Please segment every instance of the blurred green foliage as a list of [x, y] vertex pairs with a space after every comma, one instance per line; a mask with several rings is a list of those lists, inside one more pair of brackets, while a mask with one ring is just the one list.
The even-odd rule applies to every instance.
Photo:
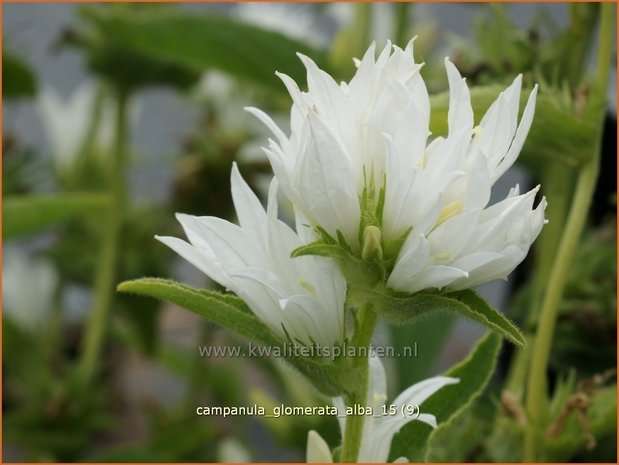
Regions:
[[2, 69], [3, 73], [2, 80], [2, 89], [3, 97], [8, 99], [23, 98], [31, 97], [35, 95], [37, 90], [37, 84], [33, 73], [27, 65], [16, 55], [10, 52], [3, 50], [2, 57]]

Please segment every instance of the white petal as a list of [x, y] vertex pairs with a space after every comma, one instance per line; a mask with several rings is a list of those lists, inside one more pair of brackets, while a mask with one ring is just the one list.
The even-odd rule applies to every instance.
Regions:
[[[383, 462], [387, 460], [393, 436], [406, 424], [417, 419], [430, 424], [432, 427], [432, 419], [435, 427], [436, 421], [433, 415], [425, 414], [420, 414], [419, 417], [398, 415], [382, 417], [379, 420], [374, 433], [376, 437], [373, 441], [374, 447], [373, 455], [372, 459], [378, 462]], [[400, 413], [405, 405], [420, 405], [429, 397], [446, 385], [458, 383], [458, 379], [446, 377], [435, 377], [420, 382], [408, 388], [399, 395], [392, 403], [396, 408]]]
[[299, 193], [304, 199], [308, 209], [307, 213], [314, 217], [316, 221], [335, 237], [337, 228], [341, 230], [350, 244], [355, 244], [358, 240], [357, 236], [360, 212], [355, 176], [345, 150], [335, 138], [332, 133], [317, 116], [310, 112], [309, 119], [311, 135], [301, 162], [299, 174]]
[[420, 413], [418, 417], [417, 416], [417, 420], [429, 425], [433, 428], [437, 428], [437, 421], [435, 416], [431, 414], [424, 413]]
[[511, 167], [518, 156], [523, 146], [531, 126], [535, 109], [538, 86], [535, 85], [529, 97], [526, 105], [519, 125], [516, 131], [514, 138], [508, 151], [504, 159], [501, 163], [497, 171], [494, 173], [493, 178], [495, 180], [502, 176], [509, 167]]
[[314, 430], [309, 430], [306, 453], [306, 459], [307, 463], [333, 463], [333, 458], [329, 447], [323, 438]]
[[234, 205], [241, 227], [249, 229], [258, 230], [263, 229], [265, 213], [262, 205], [247, 183], [244, 180], [240, 174], [236, 162], [234, 162], [231, 173], [231, 191]]
[[295, 105], [299, 106], [302, 111], [306, 111], [308, 106], [307, 101], [303, 94], [294, 80], [287, 75], [282, 73], [276, 72], [275, 74], [281, 79], [288, 91]]
[[400, 290], [411, 292], [414, 292], [428, 288], [442, 288], [459, 278], [468, 277], [468, 273], [455, 267], [440, 265], [433, 265], [424, 269], [416, 276], [415, 276], [407, 286], [403, 286]]
[[200, 217], [178, 214], [177, 218], [181, 223], [192, 244], [206, 248], [207, 245], [220, 262], [222, 269], [227, 270], [242, 268], [261, 261], [263, 257], [262, 252], [249, 242], [246, 236], [238, 226], [227, 221], [216, 217]]
[[394, 132], [394, 142], [403, 158], [399, 167], [403, 168], [407, 165], [414, 166], [422, 162], [425, 155], [426, 143], [430, 132], [428, 126], [428, 121], [426, 117], [419, 108], [417, 103], [412, 97], [405, 110], [400, 117]]
[[273, 134], [278, 139], [279, 143], [283, 145], [288, 142], [288, 139], [284, 133], [274, 121], [271, 117], [261, 110], [257, 108], [253, 107], [245, 107], [246, 111], [252, 114], [260, 120]]
[[387, 393], [387, 381], [384, 367], [380, 358], [375, 355], [371, 355], [368, 360], [369, 366], [369, 374], [370, 378], [369, 382], [368, 399], [368, 405], [374, 405], [373, 399], [376, 397], [386, 397]]
[[319, 69], [313, 60], [303, 54], [297, 53], [301, 60], [306, 67], [309, 91], [313, 97], [319, 109], [319, 114], [329, 121], [329, 126], [342, 137], [348, 145], [354, 142], [350, 136], [350, 126], [355, 115], [350, 111], [347, 99], [340, 86], [338, 86], [331, 76]]
[[[511, 245], [503, 250], [495, 254], [493, 259], [487, 261], [479, 264], [470, 272], [468, 277], [455, 280], [447, 286], [451, 290], [459, 290], [473, 287], [492, 280], [500, 278], [505, 278], [525, 257], [528, 249], [523, 249], [517, 246]], [[489, 258], [492, 253], [487, 253]]]
[[425, 400], [444, 387], [448, 385], [459, 383], [459, 379], [451, 377], [441, 376], [436, 376], [417, 383], [404, 390], [393, 402], [393, 404], [399, 406], [415, 404], [418, 405], [422, 405]]
[[445, 65], [448, 77], [450, 92], [449, 96], [450, 100], [448, 114], [449, 136], [461, 130], [470, 133], [473, 127], [474, 121], [473, 112], [470, 100], [470, 95], [468, 87], [458, 71], [448, 58], [445, 58]]
[[180, 239], [173, 237], [169, 237], [155, 236], [156, 239], [169, 247], [212, 279], [229, 290], [232, 286], [231, 281], [222, 269], [218, 259], [208, 249], [199, 249]]
[[448, 255], [452, 261], [465, 247], [473, 235], [477, 225], [481, 210], [476, 208], [474, 210], [466, 211], [447, 219], [428, 235], [428, 240], [431, 246], [431, 254], [435, 256], [438, 255]]
[[411, 286], [413, 277], [423, 269], [427, 265], [430, 254], [430, 246], [428, 242], [422, 235], [411, 232], [405, 241], [400, 251], [393, 270], [387, 282], [387, 286], [397, 289], [404, 290]]

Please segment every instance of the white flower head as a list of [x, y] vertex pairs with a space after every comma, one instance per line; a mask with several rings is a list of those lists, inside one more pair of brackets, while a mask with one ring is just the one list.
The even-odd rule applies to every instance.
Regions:
[[[93, 148], [106, 154], [112, 147], [114, 139], [114, 129], [116, 117], [116, 110], [113, 101], [108, 98], [102, 100], [97, 128], [91, 128], [94, 113], [97, 109], [97, 87], [90, 81], [83, 83], [68, 96], [64, 98], [53, 88], [49, 86], [43, 86], [38, 102], [39, 112], [54, 161], [60, 170], [65, 170], [71, 168], [79, 157], [89, 136], [89, 131], [94, 130]], [[140, 105], [132, 101], [129, 107], [130, 125], [135, 126], [142, 110]]]
[[[387, 398], [387, 383], [384, 368], [379, 357], [372, 354], [369, 358], [369, 375], [368, 392], [366, 406], [372, 407], [373, 415], [367, 416], [364, 422], [362, 435], [357, 462], [362, 463], [385, 463], [388, 459], [392, 440], [394, 436], [403, 426], [412, 421], [417, 420], [436, 428], [437, 422], [434, 415], [427, 413], [418, 413], [418, 415], [401, 415], [402, 411], [406, 412], [406, 406], [421, 406], [425, 400], [445, 386], [458, 383], [459, 379], [442, 376], [433, 377], [410, 386], [395, 398], [390, 404], [396, 408], [398, 415], [382, 415]], [[307, 462], [333, 462], [332, 457], [325, 441], [315, 431], [311, 431], [308, 437], [307, 456]], [[341, 431], [345, 431], [346, 419], [345, 413], [346, 409], [344, 398], [335, 398], [333, 401], [338, 410], [338, 416]], [[407, 461], [403, 458], [399, 458], [396, 462]]]
[[[58, 94], [56, 90], [48, 86], [43, 86], [39, 99], [39, 108], [42, 121], [54, 160], [61, 169], [69, 168], [78, 156], [87, 135], [90, 118], [94, 108], [95, 100], [95, 87], [91, 82], [80, 85], [69, 97], [64, 98]], [[107, 138], [110, 131], [105, 131]]]
[[12, 247], [4, 249], [3, 263], [2, 296], [3, 312], [4, 317], [9, 318], [23, 329], [30, 331], [37, 331], [41, 329], [49, 316], [52, 307], [53, 297], [58, 281], [58, 273], [51, 263], [40, 258], [33, 258], [21, 249]]
[[302, 237], [277, 217], [277, 181], [273, 180], [269, 193], [266, 211], [244, 180], [234, 163], [231, 178], [232, 196], [240, 226], [216, 217], [200, 217], [178, 214], [177, 218], [182, 225], [190, 243], [174, 237], [156, 237], [221, 285], [234, 292], [245, 301], [254, 313], [282, 337], [288, 336], [307, 345], [318, 343], [325, 346], [333, 346], [344, 338], [344, 306], [346, 287], [344, 279], [337, 267], [328, 259], [319, 257], [307, 257], [291, 258], [291, 252], [309, 241], [310, 237]]
[[388, 44], [375, 59], [374, 43], [361, 60], [356, 60], [357, 72], [350, 82], [337, 83], [308, 57], [299, 55], [307, 70], [308, 92], [303, 92], [289, 76], [279, 74], [293, 99], [290, 136], [286, 135], [265, 113], [255, 108], [247, 108], [264, 123], [274, 135], [265, 151], [283, 191], [312, 226], [319, 226], [335, 238], [340, 231], [354, 250], [361, 251], [365, 217], [373, 216], [380, 229], [383, 243], [404, 242], [394, 254], [395, 262], [387, 283], [393, 289], [412, 292], [431, 287], [461, 289], [507, 275], [523, 260], [544, 223], [545, 198], [533, 209], [534, 198], [538, 188], [521, 195], [517, 186], [504, 200], [488, 208], [491, 186], [516, 160], [531, 126], [537, 93], [537, 85], [531, 93], [519, 123], [518, 116], [521, 88], [520, 75], [494, 102], [475, 128], [468, 86], [451, 62], [445, 61], [450, 88], [449, 131], [445, 137], [437, 137], [429, 143], [430, 100], [420, 72], [422, 65], [414, 62], [412, 40], [404, 50]]

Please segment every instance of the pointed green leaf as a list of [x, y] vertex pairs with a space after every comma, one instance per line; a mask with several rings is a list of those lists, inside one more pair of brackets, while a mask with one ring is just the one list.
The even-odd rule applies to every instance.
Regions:
[[341, 395], [353, 389], [357, 384], [359, 378], [354, 370], [342, 365], [337, 359], [333, 362], [327, 359], [303, 357], [301, 352], [294, 351], [264, 323], [256, 317], [241, 299], [232, 295], [203, 289], [199, 290], [170, 280], [155, 278], [144, 278], [125, 282], [118, 285], [117, 291], [143, 295], [170, 301], [237, 333], [278, 351], [285, 356], [285, 360], [291, 364], [310, 379], [316, 388], [329, 397]]
[[526, 340], [521, 331], [500, 312], [490, 307], [486, 301], [473, 290], [469, 289], [446, 294], [446, 297], [456, 300], [464, 304], [469, 310], [466, 315], [470, 318], [486, 326], [503, 335], [520, 347], [524, 348], [526, 345]]
[[429, 426], [418, 421], [414, 421], [404, 426], [393, 440], [391, 454], [392, 459], [402, 456], [407, 457], [410, 462], [421, 462], [425, 460], [435, 438], [439, 438], [442, 430], [469, 408], [473, 401], [479, 397], [493, 373], [497, 357], [501, 344], [501, 338], [497, 335], [490, 332], [480, 339], [466, 359], [443, 374], [460, 379], [459, 384], [446, 386], [426, 400], [421, 406], [421, 411], [435, 415], [438, 423], [438, 429], [433, 429]]
[[251, 311], [241, 299], [237, 297], [203, 289], [199, 290], [174, 281], [156, 278], [144, 278], [130, 281], [126, 281], [118, 285], [117, 291], [143, 295], [169, 301], [181, 306], [218, 324], [251, 339], [256, 340], [268, 345], [279, 345], [280, 341], [264, 323], [253, 315]]
[[100, 212], [109, 205], [109, 199], [107, 195], [87, 193], [74, 193], [70, 194], [44, 195], [12, 196], [4, 199], [2, 217], [3, 227], [2, 232], [5, 239], [38, 231], [53, 224], [76, 216]]
[[[283, 94], [287, 90], [275, 74], [277, 70], [288, 75], [298, 82], [305, 81], [305, 69], [295, 53], [299, 52], [311, 57], [324, 69], [328, 62], [324, 53], [311, 47], [304, 43], [277, 32], [266, 30], [225, 16], [214, 14], [201, 14], [167, 11], [163, 14], [156, 12], [127, 15], [98, 14], [94, 16], [105, 39], [127, 53], [131, 53], [187, 70], [201, 73], [209, 69], [217, 69], [239, 78]], [[115, 65], [109, 60], [108, 66]]]
[[352, 298], [368, 299], [372, 302], [374, 310], [389, 321], [396, 324], [407, 324], [420, 317], [439, 311], [448, 311], [457, 313], [481, 324], [504, 336], [519, 347], [523, 347], [527, 344], [524, 336], [503, 314], [492, 308], [472, 290], [468, 290], [441, 294], [438, 290], [430, 289], [418, 292], [412, 295], [394, 291], [380, 284], [372, 289], [355, 287], [351, 289]]

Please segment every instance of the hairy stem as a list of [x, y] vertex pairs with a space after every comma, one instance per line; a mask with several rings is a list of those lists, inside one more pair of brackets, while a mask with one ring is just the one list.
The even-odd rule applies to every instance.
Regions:
[[[340, 462], [344, 463], [353, 463], [357, 461], [361, 442], [365, 417], [364, 415], [351, 415], [346, 418], [346, 424], [341, 452]], [[361, 376], [361, 382], [359, 388], [348, 397], [347, 402], [347, 406], [356, 406], [354, 405], [366, 406], [369, 375], [368, 360], [368, 356], [362, 356], [360, 349], [353, 361], [355, 369], [357, 368]], [[361, 308], [359, 312], [359, 332], [357, 337], [355, 347], [367, 349], [370, 344], [376, 322], [376, 313], [367, 305]], [[368, 355], [366, 349], [363, 355]]]

